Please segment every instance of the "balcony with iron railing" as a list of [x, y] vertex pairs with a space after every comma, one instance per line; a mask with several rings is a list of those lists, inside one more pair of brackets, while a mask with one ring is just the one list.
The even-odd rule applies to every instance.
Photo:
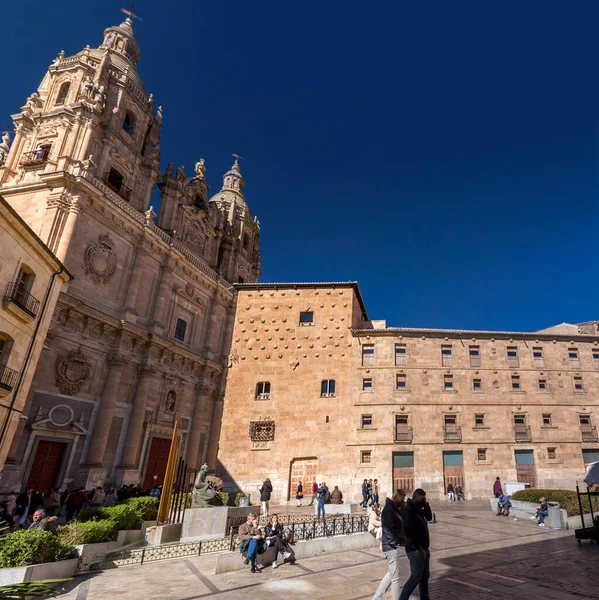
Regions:
[[515, 441], [518, 442], [532, 442], [532, 437], [531, 430], [530, 426], [525, 425], [521, 424], [514, 425]]
[[581, 434], [583, 442], [598, 442], [599, 439], [596, 427], [591, 425], [581, 425]]
[[131, 192], [131, 188], [125, 186], [123, 182], [117, 182], [111, 175], [111, 171], [105, 173], [102, 179], [104, 183], [126, 200], [130, 200]]
[[413, 440], [413, 431], [411, 427], [404, 425], [399, 425], [395, 427], [394, 434], [394, 442], [400, 444], [411, 444]]
[[3, 303], [13, 303], [30, 316], [30, 317], [35, 318], [39, 310], [40, 302], [25, 289], [25, 287], [18, 282], [10, 282], [7, 286], [3, 299]]
[[11, 392], [16, 384], [18, 376], [18, 372], [10, 368], [5, 365], [0, 364], [0, 390], [3, 390], [7, 392]]
[[444, 442], [449, 443], [462, 443], [462, 438], [461, 427], [454, 424], [445, 424], [444, 427]]
[[22, 155], [20, 162], [21, 166], [27, 167], [28, 166], [32, 166], [41, 165], [47, 162], [49, 153], [45, 148], [40, 148], [33, 151], [27, 152]]

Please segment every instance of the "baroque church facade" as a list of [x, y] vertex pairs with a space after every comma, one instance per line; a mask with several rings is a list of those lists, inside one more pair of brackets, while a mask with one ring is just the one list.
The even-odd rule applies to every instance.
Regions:
[[[244, 198], [244, 182], [237, 160], [224, 176], [222, 190], [210, 197], [204, 160], [197, 157], [193, 177], [170, 164], [162, 175], [159, 168], [162, 109], [145, 90], [136, 68], [141, 55], [133, 33], [131, 19], [105, 30], [102, 44], [66, 57], [62, 51], [50, 66], [39, 87], [13, 117], [15, 132], [12, 143], [5, 134], [0, 145], [0, 194], [74, 277], [60, 293], [30, 389], [23, 401], [22, 418], [14, 420], [0, 485], [3, 490], [18, 489], [25, 485], [41, 489], [62, 486], [137, 483], [147, 488], [163, 478], [173, 426], [178, 421], [184, 455], [191, 468], [206, 462], [215, 467], [230, 341], [232, 336], [236, 294], [232, 283], [257, 281], [260, 271], [260, 223], [252, 216]], [[149, 203], [155, 185], [160, 190], [161, 207], [158, 219]]]

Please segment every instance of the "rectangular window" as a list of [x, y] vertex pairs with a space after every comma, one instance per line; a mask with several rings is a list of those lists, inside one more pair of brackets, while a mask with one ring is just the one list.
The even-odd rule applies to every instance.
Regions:
[[586, 466], [591, 463], [599, 461], [599, 449], [583, 449], [582, 452], [583, 457], [583, 461]]
[[441, 347], [442, 359], [442, 366], [451, 367], [453, 363], [452, 356], [452, 345], [444, 345]]
[[475, 417], [475, 427], [484, 427], [484, 414], [476, 414]]
[[482, 387], [481, 383], [481, 379], [473, 379], [473, 391], [481, 391]]
[[580, 425], [589, 425], [591, 424], [590, 420], [590, 416], [586, 415], [579, 415], [579, 421]]
[[453, 376], [451, 375], [445, 375], [444, 378], [444, 389], [445, 391], [449, 391], [453, 390]]
[[336, 390], [335, 380], [328, 379], [330, 380], [323, 380], [321, 383], [321, 397], [330, 397], [335, 395], [335, 388]]
[[544, 379], [539, 379], [538, 382], [538, 386], [540, 390], [547, 390], [547, 381]]
[[568, 355], [570, 363], [571, 368], [579, 368], [580, 366], [580, 362], [579, 358], [578, 349], [576, 348], [569, 348], [568, 351]]
[[592, 352], [592, 356], [594, 364], [594, 368], [597, 369], [599, 369], [599, 350], [593, 350]]
[[534, 465], [534, 454], [533, 450], [515, 450], [515, 461], [516, 465]]
[[270, 382], [266, 381], [259, 382], [256, 386], [256, 394], [255, 398], [259, 400], [264, 400], [270, 398]]
[[403, 426], [407, 426], [408, 424], [408, 416], [396, 416], [396, 426], [398, 425]]
[[517, 425], [525, 425], [526, 423], [526, 419], [525, 415], [514, 415], [514, 424]]
[[470, 366], [473, 367], [480, 367], [481, 363], [480, 354], [480, 350], [479, 346], [475, 346], [471, 345], [469, 348]]
[[372, 415], [362, 415], [361, 418], [361, 427], [363, 428], [367, 428], [372, 426]]
[[446, 426], [449, 425], [456, 425], [456, 415], [445, 415], [444, 418], [444, 422]]
[[486, 448], [479, 448], [477, 451], [478, 460], [481, 461], [485, 461], [487, 457], [487, 452]]
[[184, 319], [178, 318], [176, 322], [175, 330], [174, 335], [175, 338], [181, 341], [185, 341], [185, 337], [186, 333], [187, 323]]
[[374, 366], [374, 345], [364, 345], [362, 348], [362, 365], [366, 367], [370, 367]]
[[372, 379], [368, 378], [369, 379], [363, 379], [363, 391], [372, 391], [373, 387], [373, 384]]
[[405, 390], [407, 387], [407, 376], [404, 374], [397, 374], [396, 379], [396, 389], [399, 390]]
[[547, 413], [544, 413], [542, 416], [542, 420], [543, 426], [547, 427], [552, 425], [552, 421], [551, 414]]
[[508, 367], [511, 368], [519, 368], [519, 362], [517, 350], [517, 347], [507, 347], [507, 351]]
[[533, 359], [535, 367], [540, 368], [544, 367], [544, 362], [543, 351], [541, 347], [533, 347]]
[[579, 392], [583, 392], [584, 390], [583, 381], [582, 377], [578, 376], [577, 376], [573, 378], [574, 384], [574, 391]]
[[555, 447], [548, 447], [547, 450], [547, 458], [551, 460], [557, 458], [557, 456], [556, 452], [557, 448]]
[[395, 344], [395, 366], [407, 366], [407, 347], [403, 344]]
[[371, 453], [373, 453], [369, 450], [362, 450], [360, 454], [360, 460], [361, 464], [367, 464], [371, 463]]
[[300, 312], [300, 316], [299, 323], [301, 326], [306, 325], [313, 325], [313, 312], [309, 311], [310, 312]]
[[519, 390], [521, 389], [520, 382], [520, 376], [512, 376], [511, 378], [512, 386], [512, 390]]

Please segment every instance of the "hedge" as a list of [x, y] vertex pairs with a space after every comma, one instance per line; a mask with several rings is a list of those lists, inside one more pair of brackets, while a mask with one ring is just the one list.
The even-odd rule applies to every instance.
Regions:
[[[560, 503], [560, 508], [565, 509], [568, 516], [573, 516], [580, 515], [578, 500], [576, 492], [571, 490], [527, 489], [518, 491], [511, 496], [513, 500], [520, 501], [539, 503], [541, 496], [545, 498], [547, 502], [555, 501]], [[589, 502], [587, 497], [581, 496], [584, 513], [590, 512]], [[599, 510], [599, 499], [593, 498], [593, 511]]]
[[101, 521], [73, 522], [57, 529], [57, 533], [59, 537], [74, 545], [107, 542], [116, 540], [117, 530], [116, 523], [111, 520], [99, 520]]
[[59, 561], [77, 557], [78, 553], [74, 546], [62, 538], [49, 531], [33, 529], [17, 531], [5, 537], [0, 540], [0, 568], [10, 568]]
[[140, 524], [141, 519], [139, 518], [138, 513], [134, 506], [126, 503], [107, 507], [85, 508], [80, 511], [77, 517], [77, 521], [82, 522], [109, 520], [113, 522], [118, 530], [129, 530], [137, 528]]
[[149, 496], [143, 496], [141, 497], [131, 498], [126, 501], [125, 504], [133, 507], [137, 514], [140, 521], [151, 521], [156, 520], [158, 503], [157, 499]]

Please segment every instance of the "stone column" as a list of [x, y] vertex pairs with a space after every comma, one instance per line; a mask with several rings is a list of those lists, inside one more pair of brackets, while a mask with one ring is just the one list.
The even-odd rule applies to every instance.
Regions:
[[135, 323], [137, 313], [135, 309], [139, 286], [143, 272], [143, 265], [145, 250], [138, 246], [135, 249], [135, 255], [132, 268], [130, 275], [124, 309], [125, 311], [125, 320]]
[[167, 298], [170, 288], [170, 276], [171, 270], [167, 262], [161, 267], [161, 278], [156, 301], [153, 312], [153, 320], [156, 325], [166, 328], [166, 326], [163, 320]]
[[214, 402], [213, 407], [212, 416], [209, 434], [209, 441], [206, 462], [211, 469], [216, 469], [217, 465], [218, 444], [220, 435], [224, 402], [224, 399], [220, 398]]
[[192, 422], [189, 433], [187, 444], [186, 462], [190, 468], [195, 469], [199, 468], [201, 459], [200, 453], [202, 449], [200, 447], [201, 435], [207, 430], [212, 400], [213, 402], [214, 391], [198, 385], [196, 388], [196, 396]]
[[101, 467], [102, 466], [108, 438], [118, 397], [118, 393], [123, 369], [126, 361], [123, 357], [117, 356], [110, 361], [110, 366], [100, 403], [87, 455], [86, 464], [88, 466]]
[[54, 251], [59, 260], [65, 262], [66, 256], [69, 250], [70, 242], [73, 235], [76, 223], [80, 209], [78, 204], [75, 200], [67, 210], [65, 217], [64, 226], [59, 234], [58, 239], [54, 240], [53, 245], [55, 249]]
[[129, 420], [129, 424], [123, 450], [121, 462], [121, 467], [128, 469], [135, 469], [137, 466], [137, 459], [142, 433], [148, 399], [153, 390], [152, 386], [154, 374], [153, 368], [148, 367], [144, 367], [141, 371], [140, 377], [136, 391]]
[[17, 157], [21, 155], [22, 144], [24, 139], [24, 129], [22, 125], [16, 126], [15, 136], [13, 141], [4, 167], [6, 169], [5, 173], [13, 169]]

